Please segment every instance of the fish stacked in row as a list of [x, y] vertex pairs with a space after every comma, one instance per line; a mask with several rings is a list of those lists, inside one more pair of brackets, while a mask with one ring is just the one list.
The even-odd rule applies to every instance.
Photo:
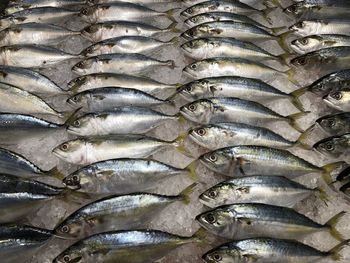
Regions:
[[[299, 118], [310, 114], [299, 100], [305, 92], [310, 91], [322, 98], [316, 102], [316, 107], [326, 107], [325, 112], [341, 111], [345, 112], [324, 116], [316, 121], [330, 136], [339, 131], [338, 137], [317, 143], [314, 147], [320, 150], [347, 155], [347, 123], [347, 78], [348, 46], [344, 41], [350, 24], [343, 19], [350, 15], [349, 3], [341, 1], [299, 1], [285, 8], [277, 1], [264, 1], [265, 6], [278, 6], [272, 8], [260, 7], [263, 1], [199, 1], [182, 12], [186, 25], [191, 27], [181, 35], [188, 41], [181, 46], [187, 56], [195, 60], [184, 69], [184, 73], [195, 80], [180, 88], [178, 93], [190, 103], [180, 109], [185, 118], [198, 124], [189, 131], [189, 138], [208, 152], [200, 156], [198, 161], [211, 171], [225, 176], [238, 177], [220, 183], [205, 191], [199, 198], [202, 203], [212, 209], [197, 216], [196, 219], [202, 227], [220, 237], [235, 240], [213, 249], [202, 256], [205, 262], [307, 262], [324, 259], [340, 261], [343, 250], [350, 243], [337, 229], [337, 224], [346, 213], [342, 210], [323, 225], [294, 210], [297, 203], [314, 194], [324, 200], [328, 198], [324, 188], [310, 188], [295, 181], [298, 177], [315, 173], [320, 174], [328, 185], [332, 183], [331, 173], [343, 168], [345, 163], [335, 159], [326, 160], [326, 165], [321, 167], [302, 158], [300, 154], [313, 155], [308, 139], [311, 128], [306, 133], [300, 126]], [[317, 232], [327, 232], [341, 243], [326, 253], [301, 242], [303, 236]], [[281, 121], [290, 124], [289, 136], [293, 134], [292, 127], [303, 134], [297, 140], [287, 139], [280, 134]], [[275, 11], [284, 15], [283, 27], [273, 27], [278, 21], [273, 21]], [[288, 100], [301, 112], [289, 115], [284, 113], [288, 108]], [[294, 90], [288, 93], [277, 79], [283, 79], [286, 87], [293, 83]], [[283, 106], [278, 113], [270, 108], [282, 100]], [[348, 168], [337, 176], [348, 180]], [[291, 27], [285, 27], [289, 20], [293, 20]]]

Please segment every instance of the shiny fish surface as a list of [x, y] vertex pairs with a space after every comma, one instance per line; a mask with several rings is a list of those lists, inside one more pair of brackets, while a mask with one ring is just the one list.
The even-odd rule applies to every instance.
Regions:
[[338, 19], [326, 19], [324, 20], [305, 20], [297, 23], [291, 26], [289, 29], [291, 31], [295, 34], [299, 36], [319, 35], [322, 34], [340, 34], [348, 36], [350, 36], [350, 20]]
[[323, 101], [329, 106], [337, 110], [346, 112], [350, 111], [350, 88], [345, 88], [341, 90], [339, 90], [331, 91], [328, 95], [323, 98]]
[[320, 129], [324, 132], [330, 136], [339, 136], [346, 133], [350, 133], [350, 115], [349, 111], [344, 113], [340, 113], [332, 114], [321, 117], [315, 121], [315, 126]]
[[339, 136], [335, 136], [328, 138], [322, 140], [316, 143], [313, 147], [316, 151], [321, 153], [327, 156], [327, 157], [336, 158], [346, 157], [348, 155], [350, 148], [350, 135], [349, 133]]
[[25, 130], [30, 130], [51, 129], [56, 129], [62, 127], [61, 125], [44, 120], [33, 116], [24, 114], [6, 113], [0, 113], [0, 130], [18, 130], [16, 129]]

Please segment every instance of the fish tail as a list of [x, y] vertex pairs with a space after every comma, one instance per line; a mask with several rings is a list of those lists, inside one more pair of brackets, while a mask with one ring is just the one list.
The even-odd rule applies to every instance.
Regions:
[[287, 53], [286, 53], [276, 56], [281, 64], [282, 64], [289, 67], [288, 60], [289, 62], [289, 54]]
[[170, 44], [176, 47], [177, 46], [178, 46], [180, 42], [180, 38], [177, 36], [174, 37], [168, 41], [166, 43]]
[[343, 211], [334, 216], [328, 221], [326, 222], [325, 226], [329, 227], [330, 229], [330, 234], [336, 239], [340, 241], [344, 241], [345, 239], [342, 235], [336, 228], [336, 226], [341, 219], [346, 213], [347, 212]]
[[[313, 125], [311, 126], [301, 134], [297, 141], [298, 141], [299, 144], [308, 145], [305, 143], [314, 129], [315, 127], [315, 125]], [[310, 147], [311, 149], [311, 146]]]
[[175, 61], [173, 60], [168, 60], [165, 62], [168, 67], [172, 69], [176, 68]]
[[297, 147], [301, 149], [307, 150], [311, 150], [312, 148], [313, 147], [309, 145], [304, 143], [297, 140], [294, 144], [294, 145], [292, 146]]
[[202, 228], [200, 228], [193, 234], [192, 239], [196, 242], [203, 243], [205, 241], [207, 234], [206, 230], [205, 229], [201, 227]]
[[274, 7], [270, 7], [272, 8], [267, 8], [259, 11], [260, 15], [268, 24], [272, 25], [273, 23], [273, 22], [270, 15], [271, 15], [272, 12], [276, 10], [276, 8]]
[[283, 31], [287, 30], [287, 27], [283, 26], [281, 27], [277, 27], [271, 28], [272, 34], [276, 36], [280, 36], [281, 35]]
[[79, 204], [80, 204], [84, 201], [82, 200], [87, 200], [91, 199], [91, 196], [89, 194], [82, 192], [81, 192], [66, 188], [63, 192], [61, 196], [61, 199], [66, 202], [68, 203], [73, 202]]
[[195, 181], [199, 180], [198, 179], [198, 176], [196, 172], [197, 164], [196, 166], [196, 161], [191, 162], [185, 169], [188, 171], [190, 177]]
[[286, 51], [287, 52], [289, 52], [289, 49], [287, 43], [287, 39], [290, 34], [290, 32], [285, 32], [276, 36], [276, 40], [282, 49]]
[[177, 96], [177, 92], [175, 91], [174, 93], [169, 96], [169, 97], [165, 100], [170, 101], [174, 104], [174, 101]]
[[[184, 116], [180, 113], [178, 113], [175, 115], [179, 123], [182, 124], [186, 122], [186, 120]], [[184, 137], [187, 136], [187, 132], [184, 133], [178, 136], [180, 137], [177, 138], [182, 137], [182, 139], [186, 138]]]
[[319, 195], [319, 197], [321, 200], [326, 202], [329, 201], [329, 197], [327, 193], [325, 188], [321, 187], [318, 187], [314, 190], [317, 190]]
[[292, 114], [288, 116], [287, 117], [289, 121], [289, 123], [293, 128], [301, 133], [305, 132], [304, 131], [299, 125], [297, 122], [299, 119], [310, 113], [309, 111], [307, 112], [301, 112], [293, 114]]
[[173, 143], [179, 152], [185, 155], [185, 156], [192, 157], [191, 153], [188, 152], [184, 145], [184, 140], [186, 137], [187, 133], [182, 133], [184, 134], [180, 134], [173, 142]]
[[288, 70], [283, 73], [287, 75], [286, 76], [290, 82], [291, 82], [296, 85], [298, 85], [298, 81], [295, 79], [295, 75], [296, 73], [294, 69], [292, 68]]
[[193, 192], [195, 188], [198, 184], [196, 183], [194, 183], [184, 189], [179, 195], [184, 203], [187, 204], [189, 204], [191, 200], [190, 196]]
[[177, 28], [178, 23], [176, 22], [171, 23], [167, 28], [163, 29], [164, 32], [181, 33], [183, 32], [181, 30]]
[[63, 173], [56, 167], [58, 166], [56, 166], [54, 167], [48, 171], [45, 172], [46, 175], [51, 176], [60, 180], [63, 180], [64, 176], [65, 177]]
[[325, 182], [329, 185], [333, 182], [333, 177], [332, 179], [331, 173], [341, 165], [344, 163], [342, 162], [334, 162], [336, 163], [331, 163], [326, 165], [322, 167], [323, 171], [322, 176]]
[[291, 97], [292, 95], [292, 99], [291, 101], [294, 106], [298, 109], [303, 112], [305, 112], [305, 110], [300, 100], [300, 98], [306, 91], [306, 89], [304, 88], [300, 88], [295, 91], [290, 93]]
[[176, 11], [180, 9], [181, 8], [175, 8], [171, 9], [167, 11], [166, 10], [166, 14], [165, 12], [167, 18], [173, 22], [177, 22], [174, 17], [175, 10]]
[[328, 252], [328, 253], [330, 256], [334, 261], [338, 261], [342, 260], [342, 258], [341, 253], [344, 248], [349, 246], [350, 244], [350, 240], [346, 240], [337, 245]]

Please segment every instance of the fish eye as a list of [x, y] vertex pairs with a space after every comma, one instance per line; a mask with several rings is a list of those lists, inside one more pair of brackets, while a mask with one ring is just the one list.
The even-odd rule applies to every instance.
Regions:
[[290, 5], [292, 6], [289, 6], [286, 10], [289, 12], [293, 13], [297, 11], [297, 7], [294, 5]]
[[329, 143], [325, 145], [325, 149], [328, 151], [333, 151], [334, 149], [334, 145], [331, 143]]
[[218, 254], [214, 254], [213, 257], [213, 259], [217, 261], [221, 261], [222, 260], [222, 256]]
[[78, 97], [76, 96], [75, 96], [71, 99], [75, 102], [79, 101], [78, 100]]
[[63, 259], [65, 262], [69, 262], [70, 261], [70, 257], [67, 255], [66, 254], [63, 258]]
[[335, 126], [336, 123], [335, 120], [331, 119], [329, 120], [328, 121], [328, 126], [331, 127]]
[[79, 127], [81, 124], [82, 123], [78, 120], [75, 120], [73, 123], [73, 125]]
[[200, 129], [196, 129], [198, 130], [196, 131], [198, 135], [203, 136], [207, 133], [206, 132], [205, 129], [201, 128], [198, 128]]
[[197, 107], [195, 106], [197, 105], [192, 104], [188, 106], [188, 109], [191, 111], [195, 111]]
[[299, 28], [303, 28], [304, 25], [303, 22], [299, 22], [295, 24], [295, 27]]
[[191, 47], [194, 47], [194, 45], [193, 41], [192, 41], [187, 44]]
[[342, 94], [340, 92], [336, 92], [332, 94], [331, 93], [331, 97], [332, 97], [337, 100], [340, 100], [342, 98]]
[[213, 162], [216, 162], [217, 160], [217, 156], [215, 154], [211, 154], [209, 157], [209, 160]]
[[212, 198], [215, 198], [217, 195], [216, 191], [212, 190], [208, 192], [208, 196]]
[[193, 69], [196, 69], [197, 67], [197, 65], [196, 64], [192, 64], [190, 67]]
[[214, 214], [210, 213], [207, 215], [206, 214], [206, 218], [205, 216], [207, 222], [212, 224], [216, 222], [216, 218]]
[[79, 62], [76, 66], [76, 67], [81, 68], [83, 68], [84, 63], [83, 62]]
[[69, 233], [70, 229], [69, 226], [65, 225], [61, 228], [61, 231], [64, 233]]
[[7, 14], [5, 10], [3, 11], [2, 11], [0, 15], [2, 16], [6, 16]]
[[191, 86], [187, 86], [186, 89], [187, 92], [191, 92], [192, 91], [192, 87]]
[[192, 22], [196, 22], [197, 20], [198, 19], [194, 17], [192, 18], [191, 19]]
[[300, 43], [304, 45], [307, 45], [309, 42], [310, 41], [306, 38], [304, 38], [300, 40]]
[[192, 8], [188, 8], [190, 9], [187, 9], [187, 13], [192, 14], [193, 12]]
[[307, 64], [307, 59], [304, 57], [297, 59], [297, 63], [300, 65], [302, 65], [302, 66]]
[[83, 15], [87, 15], [88, 14], [88, 10], [86, 8], [81, 11], [81, 12]]
[[60, 148], [62, 148], [60, 149], [64, 151], [68, 150], [69, 147], [67, 143], [63, 144], [62, 144]]
[[72, 180], [76, 182], [79, 181], [79, 177], [76, 175], [75, 174], [72, 178]]
[[86, 49], [86, 53], [92, 53], [93, 50], [92, 47], [89, 47]]

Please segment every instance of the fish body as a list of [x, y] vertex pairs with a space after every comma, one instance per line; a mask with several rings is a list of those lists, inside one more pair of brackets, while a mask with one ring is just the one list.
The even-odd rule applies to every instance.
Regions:
[[166, 61], [161, 61], [144, 55], [138, 54], [129, 54], [116, 53], [112, 54], [106, 54], [88, 58], [78, 63], [72, 68], [73, 72], [83, 75], [87, 74], [98, 73], [114, 73], [135, 75], [142, 75], [149, 71], [158, 67], [166, 66], [165, 67], [174, 67], [174, 61], [170, 60]]
[[67, 187], [71, 189], [89, 193], [98, 193], [102, 194], [113, 193], [125, 193], [145, 190], [155, 186], [158, 182], [168, 178], [182, 174], [187, 174], [186, 170], [173, 167], [157, 161], [142, 159], [113, 159], [95, 163], [89, 165], [81, 168], [68, 176], [63, 180], [63, 184]]
[[350, 36], [350, 27], [349, 20], [339, 19], [326, 19], [322, 20], [305, 20], [297, 23], [291, 26], [289, 29], [291, 31], [295, 34], [299, 36], [303, 36], [303, 37], [311, 35], [330, 34], [340, 34], [348, 36]]
[[24, 114], [6, 113], [0, 113], [0, 130], [30, 130], [51, 129], [56, 129], [61, 127], [61, 125], [44, 120], [33, 116]]
[[347, 157], [345, 156], [349, 153], [350, 145], [350, 135], [349, 133], [338, 136], [335, 136], [324, 139], [316, 143], [313, 147], [315, 150], [329, 157], [334, 158]]
[[337, 90], [329, 92], [329, 94], [323, 98], [323, 101], [329, 106], [337, 110], [341, 111], [346, 112], [350, 111], [350, 89], [348, 88], [343, 88], [345, 89]]

